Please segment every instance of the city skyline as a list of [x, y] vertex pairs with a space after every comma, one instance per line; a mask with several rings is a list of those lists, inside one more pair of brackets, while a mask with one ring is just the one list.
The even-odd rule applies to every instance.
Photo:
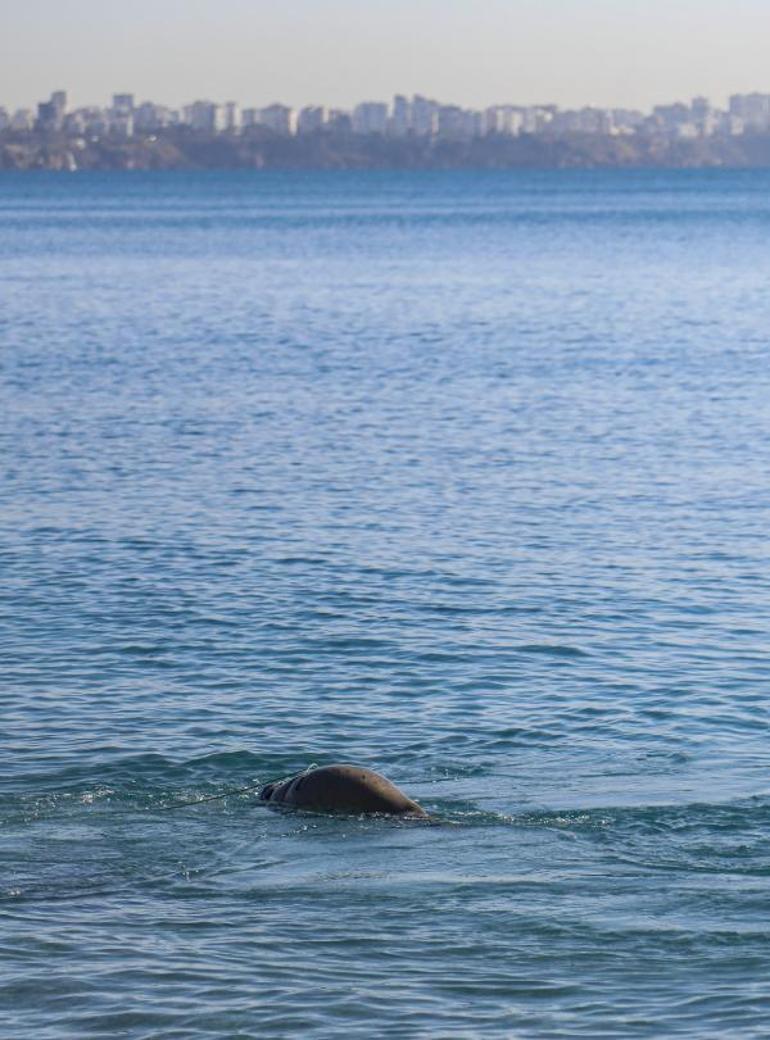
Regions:
[[0, 95], [7, 106], [19, 108], [66, 82], [74, 106], [85, 106], [121, 87], [146, 97], [164, 97], [172, 107], [181, 107], [189, 96], [239, 98], [244, 105], [266, 103], [268, 94], [298, 108], [313, 94], [332, 107], [351, 107], [362, 98], [389, 97], [396, 91], [452, 98], [459, 105], [477, 107], [514, 100], [524, 105], [553, 103], [565, 108], [622, 106], [647, 110], [670, 99], [705, 95], [724, 105], [730, 93], [770, 87], [763, 42], [770, 30], [770, 10], [758, 0], [681, 0], [675, 5], [649, 0], [641, 11], [629, 3], [606, 0], [555, 0], [547, 6], [528, 0], [487, 0], [471, 5], [465, 0], [392, 0], [363, 7], [348, 0], [296, 0], [285, 8], [259, 0], [137, 1], [119, 16], [92, 0], [73, 0], [65, 6], [49, 0], [29, 0], [3, 15], [0, 30], [14, 44], [0, 66]]
[[349, 109], [333, 109], [323, 105], [306, 105], [298, 110], [280, 103], [243, 109], [238, 103], [197, 100], [177, 110], [124, 93], [114, 94], [108, 107], [70, 108], [67, 91], [58, 89], [32, 109], [9, 111], [0, 104], [0, 169], [52, 169], [59, 170], [212, 167], [260, 169], [294, 165], [338, 168], [367, 166], [524, 165], [602, 164], [765, 165], [770, 162], [770, 93], [732, 94], [727, 109], [717, 108], [705, 96], [655, 107], [650, 113], [624, 108], [561, 109], [557, 106], [494, 105], [475, 110], [421, 96], [395, 95], [391, 101], [363, 101]]
[[732, 94], [725, 109], [713, 104], [703, 95], [655, 106], [650, 110], [588, 106], [568, 110], [553, 104], [523, 105], [511, 102], [474, 109], [420, 95], [395, 94], [390, 101], [364, 100], [347, 109], [313, 103], [297, 108], [276, 101], [264, 106], [245, 107], [233, 99], [226, 102], [199, 99], [175, 109], [152, 100], [140, 101], [134, 93], [112, 93], [110, 105], [71, 107], [68, 91], [60, 88], [32, 108], [8, 109], [0, 102], [0, 131], [54, 133], [98, 139], [103, 136], [127, 137], [184, 128], [211, 134], [239, 133], [260, 127], [284, 136], [303, 135], [323, 130], [366, 135], [463, 139], [500, 135], [545, 134], [559, 136], [576, 132], [597, 135], [662, 134], [676, 139], [770, 132], [770, 93]]
[[689, 105], [694, 100], [707, 100], [715, 110], [729, 110], [731, 99], [737, 96], [755, 95], [765, 97], [770, 96], [770, 88], [755, 85], [744, 91], [731, 90], [722, 98], [716, 99], [692, 89], [676, 97], [667, 97], [647, 106], [629, 106], [616, 101], [601, 105], [590, 102], [572, 105], [559, 104], [552, 97], [544, 96], [533, 102], [514, 97], [490, 98], [476, 105], [467, 105], [456, 97], [442, 98], [424, 91], [410, 91], [394, 89], [384, 96], [365, 96], [353, 98], [349, 104], [338, 105], [325, 98], [306, 96], [298, 104], [278, 95], [278, 91], [267, 89], [261, 98], [246, 101], [230, 95], [211, 96], [200, 90], [193, 92], [177, 104], [165, 98], [160, 99], [122, 84], [120, 89], [109, 89], [101, 96], [82, 101], [76, 97], [68, 84], [57, 83], [50, 86], [37, 96], [28, 98], [21, 104], [13, 104], [0, 93], [0, 108], [9, 111], [21, 110], [34, 112], [40, 103], [56, 95], [65, 96], [67, 110], [109, 109], [114, 103], [115, 98], [132, 98], [132, 105], [148, 104], [157, 105], [180, 113], [194, 104], [237, 105], [240, 110], [257, 110], [276, 105], [284, 106], [298, 112], [309, 107], [321, 107], [327, 110], [352, 112], [362, 104], [391, 104], [399, 97], [428, 99], [438, 104], [480, 110], [496, 107], [537, 108], [563, 111], [593, 109], [601, 111], [624, 110], [650, 114], [659, 108], [679, 104]]

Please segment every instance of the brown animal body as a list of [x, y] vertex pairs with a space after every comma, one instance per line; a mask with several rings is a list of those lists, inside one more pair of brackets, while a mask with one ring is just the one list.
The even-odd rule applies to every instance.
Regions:
[[267, 784], [260, 792], [259, 797], [269, 803], [322, 812], [371, 813], [425, 817], [427, 813], [416, 803], [380, 774], [363, 767], [347, 764], [337, 764], [314, 768], [285, 780]]

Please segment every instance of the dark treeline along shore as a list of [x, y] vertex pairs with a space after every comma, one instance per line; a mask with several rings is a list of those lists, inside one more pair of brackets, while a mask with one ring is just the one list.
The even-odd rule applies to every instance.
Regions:
[[471, 140], [403, 139], [325, 131], [289, 138], [259, 126], [248, 133], [211, 135], [186, 128], [172, 128], [129, 139], [105, 136], [94, 139], [33, 131], [0, 131], [0, 170], [82, 170], [265, 169], [457, 169], [650, 167], [655, 168], [770, 167], [770, 135], [757, 133], [731, 137], [706, 137], [676, 140], [646, 133], [618, 136], [587, 134], [572, 134], [551, 138], [542, 135], [492, 136]]

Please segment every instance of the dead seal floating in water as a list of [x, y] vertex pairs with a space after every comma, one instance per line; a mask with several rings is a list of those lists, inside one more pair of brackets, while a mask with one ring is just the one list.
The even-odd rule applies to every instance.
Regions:
[[269, 783], [259, 792], [259, 798], [273, 804], [321, 812], [374, 813], [427, 817], [425, 810], [384, 777], [367, 768], [349, 764], [336, 764], [327, 766], [316, 767], [281, 781]]

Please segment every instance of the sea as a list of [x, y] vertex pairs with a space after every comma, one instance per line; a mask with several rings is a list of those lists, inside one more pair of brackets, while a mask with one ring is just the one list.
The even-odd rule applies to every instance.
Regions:
[[[3, 1040], [271, 1040], [275, 1038], [768, 1038], [770, 1026], [770, 171], [611, 171], [25, 173], [0, 175], [0, 1035]], [[334, 761], [362, 764], [385, 774], [429, 811], [428, 821], [271, 810], [256, 795], [263, 782]]]

